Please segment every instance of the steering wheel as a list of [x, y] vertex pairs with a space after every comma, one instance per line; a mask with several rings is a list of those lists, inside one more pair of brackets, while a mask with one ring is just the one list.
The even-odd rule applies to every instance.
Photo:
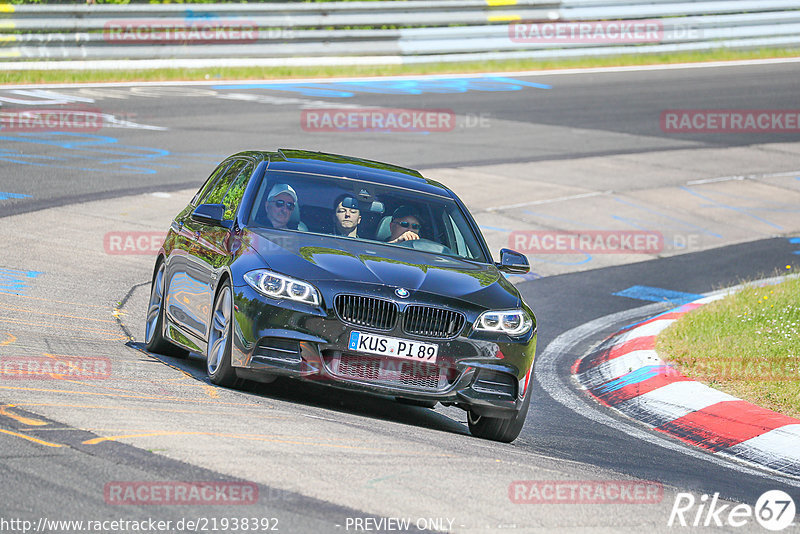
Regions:
[[427, 252], [451, 254], [451, 250], [448, 247], [436, 242], [423, 238], [415, 240], [409, 240], [396, 243], [394, 244], [401, 246]]

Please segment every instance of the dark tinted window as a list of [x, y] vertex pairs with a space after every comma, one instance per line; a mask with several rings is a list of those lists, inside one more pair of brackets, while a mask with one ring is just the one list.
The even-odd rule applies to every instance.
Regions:
[[209, 177], [204, 184], [198, 191], [192, 200], [192, 205], [196, 205], [199, 203], [199, 199], [206, 195], [209, 190], [213, 188], [217, 181], [223, 174], [225, 170], [229, 167], [232, 161], [225, 161], [216, 168]]
[[225, 195], [222, 202], [226, 207], [224, 218], [226, 220], [232, 220], [236, 213], [240, 204], [249, 179], [252, 174], [255, 166], [251, 163], [244, 168], [232, 182]]
[[[286, 228], [288, 230], [330, 235], [338, 235], [335, 225], [335, 202], [344, 197], [352, 198], [358, 206], [361, 219], [355, 239], [389, 244], [392, 216], [398, 208], [412, 211], [419, 219], [421, 226], [418, 230], [421, 243], [415, 243], [409, 248], [484, 262], [488, 261], [484, 254], [480, 236], [473, 231], [469, 215], [463, 212], [453, 199], [402, 188], [356, 180], [282, 171], [267, 171], [258, 189], [250, 215], [249, 226], [273, 227], [268, 218], [267, 197], [270, 191], [277, 184], [290, 186], [296, 193], [297, 201]], [[409, 242], [390, 245], [410, 247]]]
[[222, 202], [229, 187], [234, 180], [240, 173], [247, 163], [243, 160], [236, 160], [224, 173], [207, 194], [203, 196], [201, 202], [205, 204], [217, 204]]

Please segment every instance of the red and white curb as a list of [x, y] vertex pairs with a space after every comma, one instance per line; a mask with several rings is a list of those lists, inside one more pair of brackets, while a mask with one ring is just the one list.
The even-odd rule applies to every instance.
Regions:
[[655, 350], [656, 336], [685, 313], [732, 293], [731, 289], [702, 298], [623, 329], [612, 335], [591, 352], [576, 361], [572, 367], [572, 374], [582, 388], [600, 402], [659, 431], [716, 454], [733, 457], [787, 474], [800, 476], [800, 420], [765, 409], [689, 379], [659, 358]]

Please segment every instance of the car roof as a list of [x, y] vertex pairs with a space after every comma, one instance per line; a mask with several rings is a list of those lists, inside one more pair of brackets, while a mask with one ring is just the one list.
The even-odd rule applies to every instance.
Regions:
[[247, 151], [236, 155], [269, 161], [268, 170], [278, 170], [350, 178], [375, 183], [400, 187], [451, 198], [455, 196], [451, 190], [442, 184], [424, 177], [416, 170], [376, 161], [341, 155], [295, 149], [280, 149], [276, 151]]

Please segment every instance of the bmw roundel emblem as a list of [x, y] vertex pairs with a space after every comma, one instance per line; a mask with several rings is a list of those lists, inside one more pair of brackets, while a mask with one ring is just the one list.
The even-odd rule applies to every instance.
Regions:
[[407, 298], [410, 294], [410, 292], [404, 288], [396, 288], [395, 293], [398, 297], [403, 298]]

